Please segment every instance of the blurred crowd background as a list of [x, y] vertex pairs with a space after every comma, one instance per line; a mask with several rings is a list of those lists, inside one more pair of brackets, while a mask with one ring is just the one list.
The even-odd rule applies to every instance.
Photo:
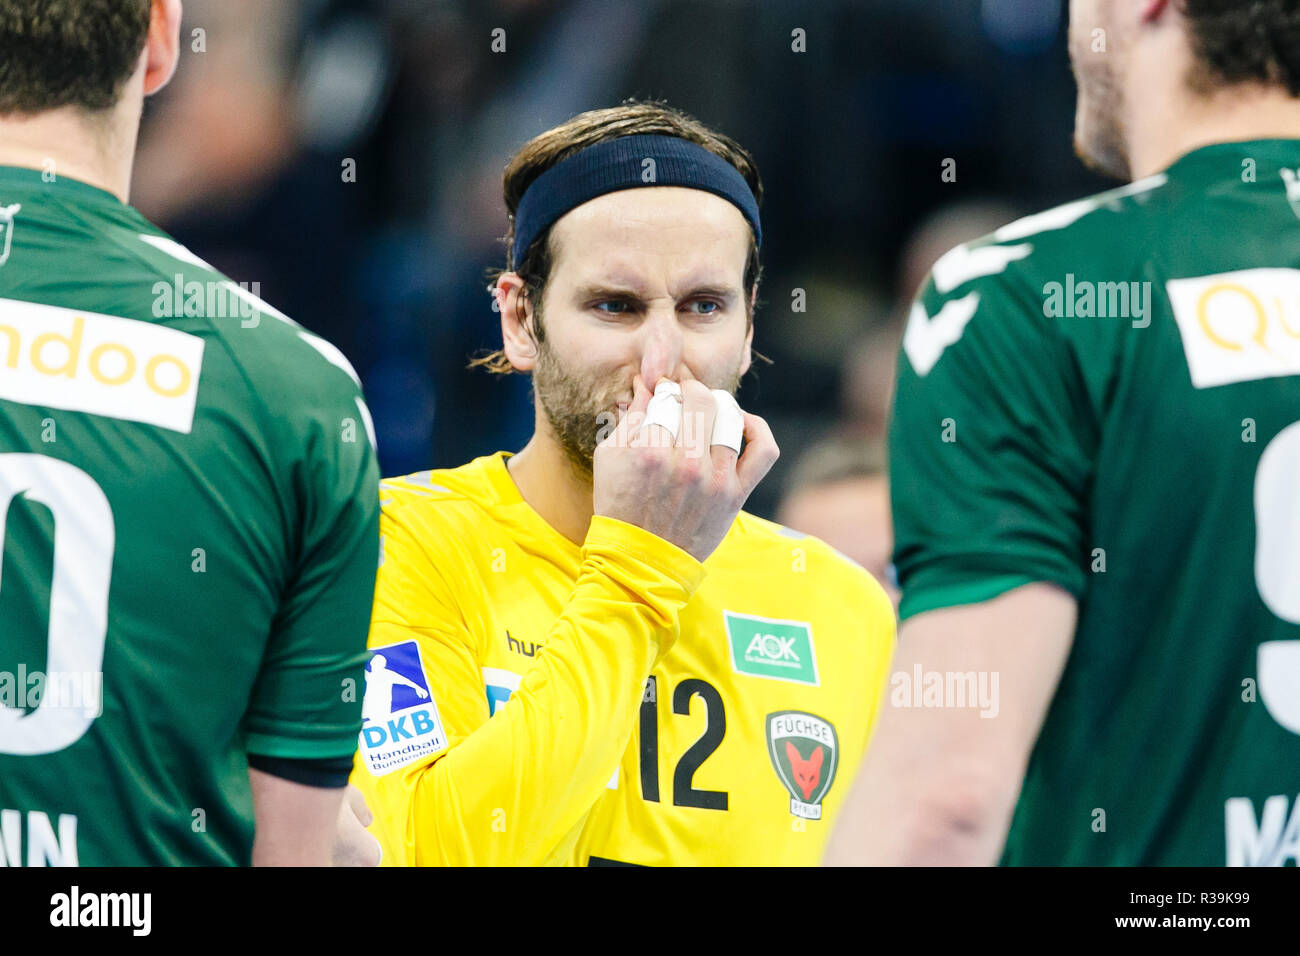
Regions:
[[[501, 173], [510, 155], [530, 137], [586, 109], [614, 105], [628, 97], [663, 99], [736, 138], [755, 155], [765, 182], [764, 262], [754, 347], [768, 358], [741, 385], [740, 404], [768, 419], [784, 454], [747, 509], [821, 535], [883, 577], [890, 547], [882, 448], [901, 327], [916, 289], [938, 255], [1020, 216], [1114, 185], [1087, 173], [1072, 152], [1074, 87], [1065, 50], [1065, 0], [186, 0], [185, 49], [175, 83], [147, 106], [132, 197], [141, 211], [236, 281], [259, 284], [261, 296], [343, 349], [363, 379], [375, 423], [384, 475], [459, 465], [478, 455], [523, 447], [534, 422], [527, 378], [467, 370], [468, 358], [501, 343], [485, 272], [504, 263]], [[791, 50], [795, 29], [805, 31], [806, 52]]]

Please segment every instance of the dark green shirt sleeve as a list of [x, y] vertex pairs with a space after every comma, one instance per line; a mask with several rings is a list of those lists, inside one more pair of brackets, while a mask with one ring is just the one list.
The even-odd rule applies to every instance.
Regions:
[[1092, 427], [1067, 343], [1043, 311], [1043, 300], [1029, 281], [1004, 271], [962, 283], [941, 296], [931, 279], [913, 307], [900, 356], [897, 393], [890, 433], [891, 492], [895, 526], [895, 563], [902, 591], [900, 618], [938, 608], [980, 602], [1034, 580], [1055, 583], [1078, 597], [1084, 589], [1088, 553], [1084, 523]]
[[284, 461], [298, 514], [296, 558], [273, 628], [247, 716], [247, 752], [277, 758], [327, 758], [353, 755], [360, 727], [366, 647], [378, 559], [378, 467], [360, 389], [342, 369], [321, 362], [310, 382], [285, 381], [286, 399], [304, 408], [297, 423], [286, 420], [284, 441], [301, 452]]

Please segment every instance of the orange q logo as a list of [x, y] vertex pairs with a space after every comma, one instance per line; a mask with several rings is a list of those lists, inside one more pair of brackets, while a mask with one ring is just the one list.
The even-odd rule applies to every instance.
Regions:
[[1254, 269], [1222, 274], [1168, 281], [1165, 289], [1181, 336], [1192, 383], [1197, 389], [1262, 378], [1300, 374], [1300, 315], [1288, 323], [1287, 309], [1300, 310], [1300, 269]]
[[[1242, 351], [1243, 345], [1226, 339], [1217, 334], [1211, 320], [1211, 306], [1218, 299], [1220, 313], [1240, 311], [1242, 304], [1253, 312], [1253, 332], [1248, 338], [1267, 351], [1267, 335], [1268, 317], [1264, 306], [1260, 300], [1249, 288], [1237, 283], [1222, 282], [1212, 285], [1202, 293], [1197, 303], [1197, 316], [1204, 334], [1219, 347], [1234, 351]], [[1240, 302], [1224, 302], [1221, 296], [1240, 296]]]

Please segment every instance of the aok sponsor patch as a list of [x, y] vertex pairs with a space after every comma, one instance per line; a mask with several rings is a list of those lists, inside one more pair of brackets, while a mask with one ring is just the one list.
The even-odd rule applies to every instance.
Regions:
[[408, 641], [373, 649], [373, 655], [366, 671], [366, 688], [359, 748], [366, 766], [373, 776], [381, 776], [401, 767], [436, 754], [447, 748], [447, 739], [437, 707], [430, 693], [417, 642]]
[[723, 610], [733, 669], [738, 673], [817, 686], [819, 680], [810, 624], [806, 622], [765, 618]]
[[147, 322], [0, 298], [0, 398], [24, 404], [50, 407], [145, 423], [188, 434], [192, 427], [204, 349], [202, 337]]
[[782, 711], [767, 715], [765, 728], [769, 754], [778, 777], [791, 795], [790, 810], [793, 815], [805, 819], [818, 820], [822, 818], [822, 802], [834, 781], [838, 760], [838, 738], [833, 724], [815, 715], [799, 711]]
[[1166, 288], [1183, 343], [1192, 384], [1199, 389], [1264, 378], [1300, 374], [1300, 270], [1280, 268], [1260, 268], [1168, 281]]

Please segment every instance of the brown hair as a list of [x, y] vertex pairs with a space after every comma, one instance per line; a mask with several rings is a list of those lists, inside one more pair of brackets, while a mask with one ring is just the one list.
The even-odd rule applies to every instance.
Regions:
[[1188, 24], [1190, 38], [1197, 62], [1191, 78], [1193, 88], [1203, 94], [1220, 86], [1252, 81], [1284, 87], [1292, 97], [1300, 95], [1300, 4], [1294, 0], [1181, 0], [1180, 11]]
[[95, 113], [115, 106], [126, 80], [133, 74], [147, 38], [152, 0], [0, 0], [0, 114], [32, 114], [71, 105]]
[[[587, 147], [608, 140], [636, 134], [673, 135], [704, 147], [728, 162], [742, 175], [759, 203], [764, 190], [756, 164], [749, 152], [728, 136], [711, 129], [689, 115], [662, 102], [629, 100], [615, 107], [584, 112], [528, 141], [506, 165], [503, 180], [503, 195], [510, 222], [506, 238], [507, 267], [488, 272], [493, 285], [504, 272], [516, 272], [523, 281], [522, 294], [533, 307], [533, 334], [539, 343], [544, 337], [541, 310], [542, 297], [553, 261], [549, 227], [532, 242], [518, 263], [513, 261], [514, 219], [520, 201], [529, 185], [550, 168]], [[748, 306], [761, 278], [761, 264], [753, 236], [744, 275], [747, 317], [752, 321]], [[493, 373], [508, 374], [515, 370], [501, 349], [471, 360], [470, 367], [482, 367]]]

